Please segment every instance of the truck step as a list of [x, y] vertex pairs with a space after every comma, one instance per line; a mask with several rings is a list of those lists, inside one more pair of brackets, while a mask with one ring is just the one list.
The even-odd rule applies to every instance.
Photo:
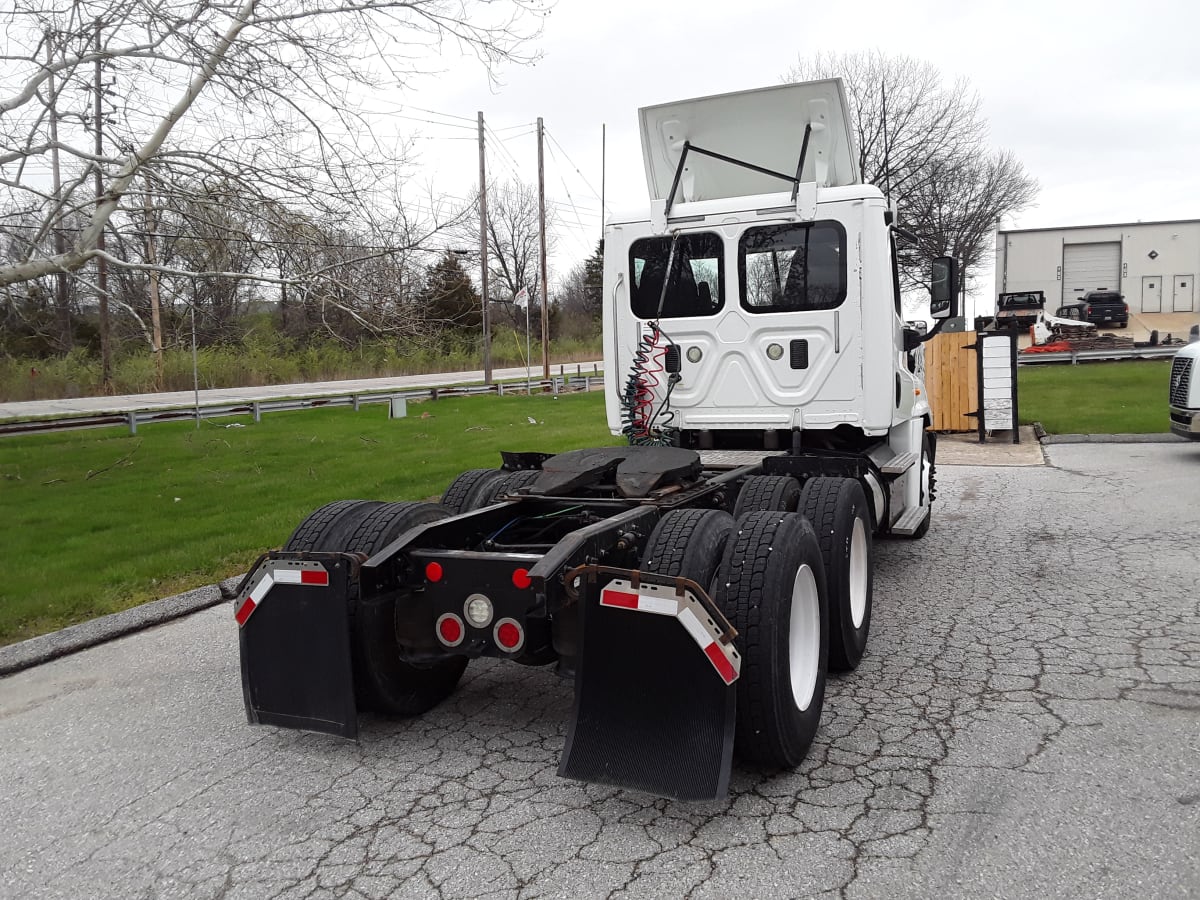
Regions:
[[891, 527], [891, 533], [906, 536], [913, 535], [924, 520], [928, 510], [918, 506], [909, 508]]
[[783, 455], [785, 451], [747, 450], [699, 450], [702, 464], [707, 467], [737, 467], [760, 464], [765, 457]]
[[910, 451], [896, 455], [886, 463], [881, 466], [881, 471], [886, 475], [899, 475], [904, 473], [916, 463], [918, 459], [918, 453], [914, 451]]

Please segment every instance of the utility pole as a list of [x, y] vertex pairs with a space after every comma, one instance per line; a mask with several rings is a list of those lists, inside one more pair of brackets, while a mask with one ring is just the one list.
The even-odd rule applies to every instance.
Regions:
[[543, 150], [544, 136], [543, 119], [539, 116], [537, 120], [539, 210], [540, 256], [541, 341], [542, 349], [543, 380], [550, 378], [548, 316], [547, 269], [547, 253], [544, 178], [544, 161]]
[[155, 357], [156, 375], [155, 382], [157, 391], [164, 391], [164, 371], [158, 273], [154, 267], [156, 263], [155, 233], [156, 223], [151, 195], [149, 176], [147, 177], [144, 204], [146, 227], [146, 254], [147, 262], [151, 267], [148, 272], [153, 336], [153, 350]]
[[480, 233], [481, 255], [481, 277], [484, 379], [487, 385], [492, 384], [492, 372], [490, 346], [491, 337], [490, 328], [488, 288], [488, 248], [487, 203], [484, 119], [482, 111], [478, 111], [479, 186]]
[[[61, 215], [61, 175], [57, 125], [58, 119], [57, 108], [58, 96], [53, 72], [54, 54], [54, 32], [46, 31], [47, 63], [49, 71], [48, 86], [50, 102], [49, 121], [52, 167], [52, 188], [56, 207], [54, 214], [57, 220]], [[59, 271], [56, 276], [55, 296], [56, 314], [60, 336], [59, 340], [63, 351], [71, 350], [73, 341], [67, 295], [67, 272]], [[61, 257], [65, 252], [65, 242], [60, 220], [54, 230], [54, 255]]]
[[[97, 285], [99, 296], [99, 324], [102, 372], [102, 391], [110, 394], [112, 390], [112, 373], [106, 260], [100, 255], [97, 259], [98, 269]], [[95, 26], [95, 49], [97, 53], [94, 68], [94, 119], [93, 124], [95, 131], [95, 187], [97, 207], [101, 203], [103, 191], [103, 172], [99, 160], [103, 153], [102, 110], [102, 63], [99, 55], [101, 51], [101, 21], [97, 20]], [[101, 227], [97, 239], [97, 250], [103, 253], [105, 249], [105, 230]]]
[[601, 193], [601, 224], [600, 247], [602, 253], [603, 249], [605, 218], [606, 174], [606, 124], [602, 122], [602, 169], [601, 180], [602, 184]]

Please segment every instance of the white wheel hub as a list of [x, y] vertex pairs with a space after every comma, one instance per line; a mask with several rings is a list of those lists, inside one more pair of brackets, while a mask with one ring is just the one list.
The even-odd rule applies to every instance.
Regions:
[[922, 447], [921, 464], [921, 490], [920, 501], [923, 507], [930, 507], [930, 489], [931, 473], [932, 467], [928, 456]]
[[796, 574], [792, 588], [789, 633], [789, 668], [791, 688], [795, 704], [800, 711], [806, 711], [812, 701], [818, 679], [820, 656], [820, 634], [821, 628], [819, 598], [815, 577], [809, 565], [801, 565]]
[[868, 571], [869, 562], [868, 558], [866, 530], [862, 518], [855, 517], [851, 536], [849, 558], [849, 595], [851, 619], [854, 629], [861, 628], [866, 615], [867, 601]]

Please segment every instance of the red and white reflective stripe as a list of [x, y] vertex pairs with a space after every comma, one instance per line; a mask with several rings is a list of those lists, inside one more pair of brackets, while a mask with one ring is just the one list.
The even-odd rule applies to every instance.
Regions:
[[631, 609], [639, 611], [675, 617], [679, 615], [680, 605], [677, 599], [673, 597], [664, 597], [639, 593], [628, 590], [621, 590], [610, 588], [603, 589], [601, 596], [601, 605]]
[[235, 614], [237, 624], [242, 627], [275, 584], [298, 584], [308, 586], [329, 586], [329, 573], [318, 563], [303, 563], [304, 568], [268, 562], [261, 567], [252, 584], [252, 588], [246, 598], [239, 606]]
[[274, 570], [273, 577], [275, 582], [283, 584], [300, 584], [320, 586], [327, 586], [329, 582], [328, 572], [324, 568], [316, 569], [301, 569], [288, 568]]
[[694, 640], [726, 684], [732, 684], [740, 675], [740, 657], [735, 648], [718, 640], [720, 634], [710, 616], [691, 591], [685, 591], [681, 598], [672, 588], [653, 584], [642, 584], [636, 591], [628, 580], [615, 579], [601, 591], [600, 605], [675, 617]]

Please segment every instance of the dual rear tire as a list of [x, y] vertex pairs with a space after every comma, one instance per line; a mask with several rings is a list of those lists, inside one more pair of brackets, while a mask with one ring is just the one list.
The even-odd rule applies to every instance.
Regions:
[[735, 642], [742, 659], [741, 675], [734, 688], [738, 692], [734, 750], [747, 762], [773, 768], [793, 767], [802, 761], [818, 729], [823, 702], [829, 638], [824, 565], [816, 535], [807, 520], [794, 512], [765, 510], [749, 511], [736, 520], [723, 510], [673, 510], [662, 517], [647, 542], [639, 567], [644, 571], [689, 578], [707, 590], [738, 633]]
[[[404, 595], [400, 591], [367, 598], [351, 597], [350, 639], [357, 706], [393, 716], [410, 717], [430, 710], [453, 692], [467, 665], [466, 657], [452, 657], [423, 666], [406, 662], [396, 638], [395, 616], [397, 603]], [[389, 503], [376, 501], [346, 500], [329, 503], [310, 514], [293, 533], [282, 549], [290, 551], [360, 552], [369, 556], [379, 551], [409, 529], [447, 517], [447, 511], [437, 504], [416, 502]]]
[[854, 478], [817, 476], [809, 478], [802, 485], [791, 476], [763, 475], [748, 478], [738, 496], [734, 512], [737, 521], [754, 511], [798, 512], [809, 520], [818, 538], [827, 581], [830, 634], [829, 669], [836, 672], [853, 670], [860, 662], [867, 643], [872, 609], [873, 532], [871, 512], [862, 485]]
[[726, 545], [716, 576], [716, 600], [738, 633], [736, 644], [742, 656], [742, 670], [737, 683], [736, 751], [744, 761], [771, 768], [791, 768], [801, 763], [818, 729], [824, 697], [829, 641], [824, 565], [813, 528], [801, 514], [757, 510], [740, 517]]

